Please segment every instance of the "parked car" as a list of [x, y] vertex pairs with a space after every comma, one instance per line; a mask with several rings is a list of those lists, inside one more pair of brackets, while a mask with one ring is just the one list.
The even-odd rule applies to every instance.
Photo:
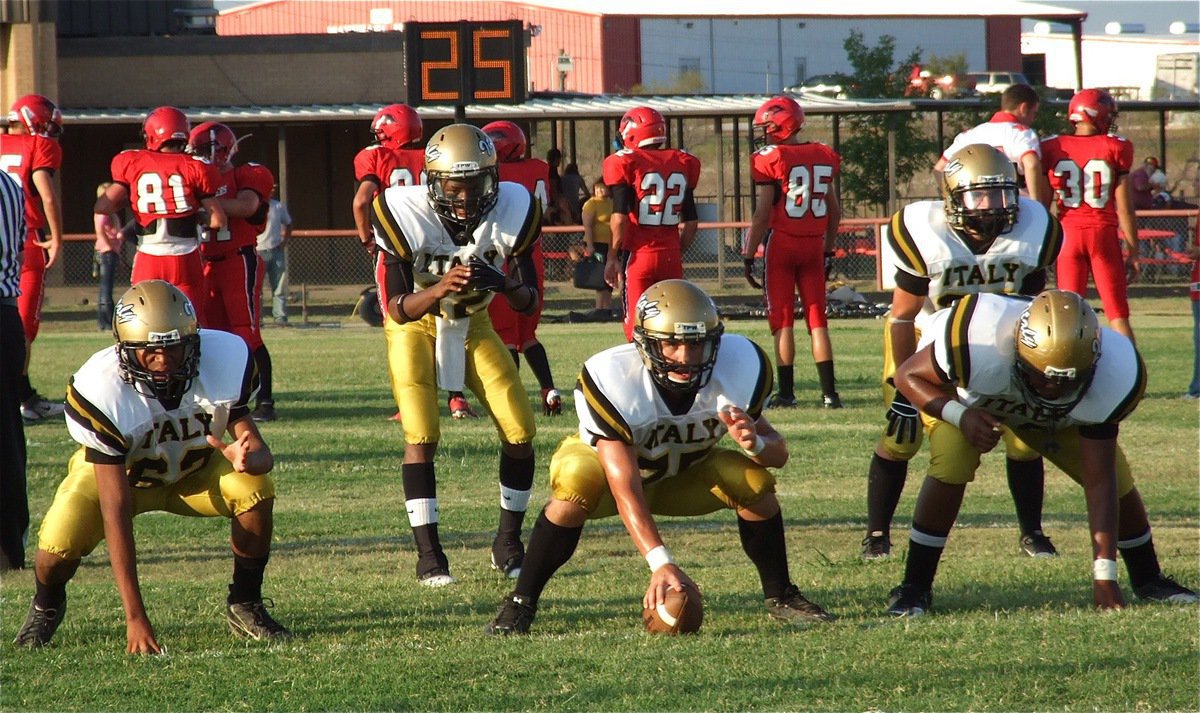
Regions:
[[842, 99], [857, 95], [860, 87], [849, 75], [838, 73], [820, 74], [809, 77], [799, 84], [786, 88], [786, 92], [798, 94], [808, 94], [832, 97]]
[[932, 99], [965, 98], [976, 96], [975, 81], [967, 75], [951, 74], [936, 76], [919, 65], [913, 65], [910, 75], [909, 82], [905, 90], [905, 96], [914, 97], [927, 97]]
[[1017, 72], [991, 71], [980, 71], [978, 72], [970, 72], [966, 75], [974, 80], [976, 91], [980, 94], [997, 94], [1001, 93], [1014, 84], [1029, 85], [1030, 83], [1024, 74]]

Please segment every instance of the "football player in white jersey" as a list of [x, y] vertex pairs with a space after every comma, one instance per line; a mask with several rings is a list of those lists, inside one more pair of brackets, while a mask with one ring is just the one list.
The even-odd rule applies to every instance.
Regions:
[[487, 303], [498, 294], [517, 312], [530, 313], [540, 303], [532, 251], [540, 234], [541, 204], [521, 185], [499, 181], [496, 152], [492, 140], [477, 127], [457, 123], [436, 131], [427, 145], [425, 157], [426, 186], [389, 186], [372, 203], [372, 224], [378, 250], [376, 276], [383, 314], [401, 325], [393, 344], [408, 358], [392, 365], [393, 388], [404, 417], [405, 452], [402, 473], [407, 513], [417, 547], [416, 578], [425, 586], [443, 586], [454, 582], [438, 534], [439, 513], [433, 460], [440, 440], [438, 387], [453, 392], [468, 386], [488, 410], [501, 438], [499, 528], [492, 546], [492, 566], [512, 578], [518, 574], [524, 554], [520, 535], [534, 477], [534, 417], [515, 365], [488, 318]]
[[[796, 623], [832, 621], [835, 617], [804, 597], [789, 577], [782, 517], [771, 469], [784, 467], [789, 456], [787, 444], [761, 411], [772, 389], [771, 363], [762, 349], [742, 335], [726, 335], [713, 301], [699, 288], [683, 280], [665, 280], [648, 287], [636, 304], [634, 342], [597, 353], [584, 363], [574, 395], [580, 431], [561, 442], [550, 464], [552, 497], [534, 525], [527, 555], [515, 588], [485, 631], [493, 635], [528, 634], [541, 593], [553, 574], [572, 557], [586, 521], [619, 515], [652, 573], [642, 604], [648, 609], [662, 603], [668, 589], [699, 594], [697, 586], [671, 557], [655, 524], [654, 515], [699, 516], [725, 508], [736, 511], [741, 544], [759, 572], [768, 612], [776, 619]], [[717, 446], [727, 433], [734, 442], [734, 449]]]
[[[117, 587], [126, 613], [127, 653], [156, 654], [163, 652], [144, 607], [137, 575], [132, 518], [144, 512], [163, 511], [185, 516], [230, 518], [234, 569], [226, 607], [226, 618], [233, 632], [255, 639], [282, 640], [291, 634], [265, 610], [261, 590], [272, 538], [274, 485], [269, 475], [274, 459], [251, 418], [250, 407], [259, 382], [255, 363], [241, 338], [224, 332], [199, 329], [193, 305], [177, 287], [160, 280], [146, 280], [132, 286], [115, 306], [113, 327], [118, 346], [98, 351], [74, 374], [67, 391], [67, 422], [70, 434], [81, 446], [69, 459], [68, 471], [41, 526], [35, 568], [36, 594], [14, 644], [37, 648], [48, 643], [66, 612], [66, 586], [85, 555], [106, 539]], [[221, 440], [227, 432], [233, 442]]]
[[1014, 432], [1084, 488], [1093, 554], [1093, 598], [1098, 609], [1122, 608], [1124, 601], [1117, 580], [1117, 552], [1124, 559], [1134, 594], [1141, 600], [1180, 603], [1200, 602], [1195, 593], [1161, 573], [1144, 505], [1117, 439], [1120, 423], [1137, 407], [1146, 387], [1146, 369], [1131, 340], [1116, 332], [1099, 328], [1095, 313], [1080, 296], [1070, 292], [1050, 290], [1030, 299], [987, 294], [967, 296], [929, 321], [919, 351], [897, 368], [895, 386], [929, 417], [939, 419], [931, 425], [931, 465], [916, 504], [903, 583], [889, 594], [888, 613], [894, 616], [918, 616], [930, 610], [932, 581], [968, 482], [973, 481], [982, 453], [990, 451], [1002, 437]]
[[[1011, 163], [993, 147], [977, 143], [961, 149], [946, 165], [942, 177], [943, 200], [915, 202], [893, 215], [886, 235], [896, 260], [892, 309], [885, 324], [883, 384], [885, 403], [890, 402], [885, 431], [876, 445], [869, 469], [867, 495], [867, 532], [862, 544], [863, 559], [877, 559], [890, 555], [890, 525], [907, 476], [908, 461], [918, 453], [924, 432], [917, 410], [890, 385], [894, 368], [913, 354], [925, 318], [966, 294], [989, 293], [1035, 295], [1045, 287], [1048, 269], [1061, 249], [1061, 225], [1039, 202], [1018, 196], [1015, 171]], [[1008, 443], [1008, 478], [1021, 528], [1021, 549], [1031, 556], [1052, 556], [1057, 552], [1041, 528], [1044, 473], [1042, 460], [1015, 438]]]

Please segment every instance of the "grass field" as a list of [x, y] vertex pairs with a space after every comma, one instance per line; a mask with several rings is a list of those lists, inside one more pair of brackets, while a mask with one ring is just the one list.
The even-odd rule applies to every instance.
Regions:
[[[844, 410], [830, 413], [811, 407], [770, 414], [791, 445], [793, 460], [778, 474], [793, 578], [808, 595], [841, 617], [834, 625], [793, 630], [767, 618], [754, 569], [742, 554], [732, 513], [660, 523], [666, 543], [705, 592], [705, 628], [695, 637], [657, 638], [641, 632], [640, 605], [647, 570], [616, 517], [587, 526], [575, 558], [549, 583], [530, 637], [495, 640], [481, 634], [510, 585], [487, 567], [497, 508], [495, 436], [489, 421], [444, 422], [438, 464], [443, 538], [458, 585], [436, 591], [417, 586], [400, 481], [401, 430], [391, 422], [382, 333], [362, 327], [269, 330], [281, 420], [262, 429], [276, 456], [276, 542], [265, 588], [278, 616], [298, 637], [272, 648], [231, 637], [220, 614], [232, 566], [226, 521], [147, 515], [135, 521], [143, 592], [166, 657], [131, 658], [124, 655], [124, 619], [103, 545], [86, 560], [69, 588], [69, 612], [51, 647], [36, 652], [10, 646], [34, 588], [30, 572], [7, 573], [2, 580], [0, 708], [6, 711], [48, 710], [213, 711], [298, 710], [820, 710], [1123, 711], [1198, 710], [1198, 609], [1134, 603], [1123, 612], [1103, 614], [1091, 610], [1090, 548], [1082, 490], [1048, 464], [1044, 523], [1062, 555], [1049, 561], [1019, 557], [1014, 515], [999, 453], [990, 455], [968, 493], [934, 586], [934, 614], [912, 621], [889, 620], [883, 613], [886, 594], [902, 578], [907, 526], [928, 456], [915, 460], [893, 533], [899, 557], [867, 564], [857, 558], [865, 514], [865, 471], [883, 416], [878, 384], [881, 321], [836, 321], [831, 325]], [[1199, 584], [1197, 404], [1180, 400], [1191, 374], [1191, 325], [1186, 298], [1135, 299], [1134, 322], [1151, 377], [1146, 398], [1120, 434], [1147, 503], [1163, 568], [1189, 587]], [[34, 385], [53, 393], [90, 353], [110, 343], [108, 336], [52, 323], [35, 344]], [[35, 528], [48, 507], [73, 446], [63, 423], [28, 426], [30, 499]], [[619, 340], [618, 325], [545, 325], [541, 330], [560, 386], [570, 386], [584, 357]], [[528, 526], [547, 494], [546, 467], [557, 442], [576, 426], [571, 416], [551, 420], [538, 415], [538, 473]], [[815, 374], [802, 345], [796, 376], [802, 401], [816, 402]], [[764, 322], [730, 322], [729, 328], [769, 345]]]

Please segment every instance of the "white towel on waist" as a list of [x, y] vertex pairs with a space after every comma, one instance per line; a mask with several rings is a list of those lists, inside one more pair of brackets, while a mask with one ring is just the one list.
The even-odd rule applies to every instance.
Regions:
[[466, 341], [470, 318], [450, 319], [438, 316], [436, 320], [437, 331], [435, 353], [438, 383], [440, 388], [447, 391], [462, 391], [464, 387], [466, 358]]

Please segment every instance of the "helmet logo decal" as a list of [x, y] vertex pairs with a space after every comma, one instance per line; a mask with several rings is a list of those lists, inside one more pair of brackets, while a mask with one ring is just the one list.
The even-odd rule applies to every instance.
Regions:
[[439, 145], [431, 143], [427, 146], [425, 154], [426, 161], [434, 161], [441, 157], [441, 153]]
[[674, 322], [674, 335], [681, 337], [704, 337], [707, 333], [707, 329], [704, 322]]
[[952, 176], [956, 174], [965, 167], [959, 159], [955, 158], [948, 162], [943, 171], [943, 174], [947, 176]]
[[643, 320], [655, 317], [661, 314], [659, 307], [659, 302], [656, 300], [652, 300], [644, 293], [639, 300], [636, 307], [639, 317]]
[[1020, 316], [1018, 327], [1018, 334], [1021, 343], [1032, 350], [1038, 348], [1038, 332], [1028, 326], [1029, 318], [1029, 312], [1027, 311]]
[[494, 145], [492, 141], [485, 137], [478, 139], [478, 145], [480, 152], [486, 155], [492, 155], [494, 152]]
[[124, 324], [133, 321], [135, 317], [133, 305], [123, 302], [119, 302], [116, 306], [115, 311], [116, 321], [121, 324]]

